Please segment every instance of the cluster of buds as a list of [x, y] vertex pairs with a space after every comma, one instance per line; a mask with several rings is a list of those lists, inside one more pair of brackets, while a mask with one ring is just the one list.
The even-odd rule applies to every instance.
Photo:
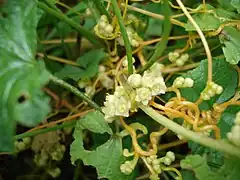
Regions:
[[112, 25], [110, 24], [108, 19], [106, 15], [102, 15], [100, 18], [99, 22], [98, 22], [94, 28], [95, 33], [101, 37], [104, 38], [110, 38], [114, 36], [114, 32], [113, 34], [114, 29]]
[[151, 176], [150, 174], [150, 179], [152, 180], [156, 180], [161, 179], [157, 176], [160, 174], [161, 174], [162, 170], [162, 166], [167, 165], [165, 166], [169, 166], [174, 160], [175, 162], [175, 156], [173, 152], [169, 151], [166, 154], [166, 156], [159, 158], [157, 158], [157, 155], [152, 155], [146, 158], [146, 160], [149, 166], [151, 166], [154, 172], [154, 173], [152, 172]]
[[206, 87], [201, 94], [202, 99], [205, 100], [210, 100], [210, 98], [215, 97], [213, 96], [218, 95], [222, 93], [223, 91], [223, 87], [213, 82], [209, 82]]
[[[142, 40], [137, 33], [138, 32], [135, 32], [133, 28], [129, 27], [126, 28], [126, 29], [128, 36], [131, 46], [136, 47], [137, 47], [141, 44], [139, 42], [143, 41]], [[118, 43], [122, 46], [125, 46], [124, 41], [122, 36], [121, 36], [117, 38]]]
[[45, 151], [47, 150], [42, 149], [40, 153], [36, 153], [34, 157], [34, 161], [38, 167], [43, 167], [47, 166], [48, 161], [51, 160], [58, 161], [62, 160], [63, 157], [66, 150], [65, 146], [61, 144], [56, 144], [54, 148], [50, 151]]
[[23, 138], [23, 139], [19, 141], [15, 141], [14, 143], [16, 151], [16, 152], [20, 152], [25, 150], [29, 148], [31, 144], [31, 138], [30, 137], [27, 137]]
[[157, 158], [157, 155], [152, 155], [148, 157], [147, 156], [146, 160], [149, 166], [150, 165], [151, 166], [155, 173], [153, 174], [157, 174], [157, 175], [161, 173], [162, 169], [161, 171], [161, 165], [160, 158]]
[[232, 126], [231, 130], [232, 131], [227, 134], [227, 136], [228, 140], [235, 145], [235, 146], [240, 147], [240, 113], [239, 111], [236, 115], [235, 122], [233, 123], [236, 123]]
[[174, 63], [176, 63], [177, 66], [183, 66], [186, 62], [187, 60], [188, 62], [189, 56], [187, 53], [181, 55], [177, 52], [170, 52], [168, 55], [169, 60]]
[[129, 14], [129, 12], [126, 16], [125, 21], [126, 21], [125, 24], [130, 24], [136, 29], [140, 28], [144, 28], [146, 27], [146, 23], [144, 22], [139, 18], [133, 14]]
[[173, 152], [169, 151], [168, 151], [164, 157], [160, 158], [160, 162], [164, 163], [167, 167], [168, 166], [174, 161], [175, 161], [175, 156]]
[[131, 174], [135, 168], [139, 158], [138, 156], [135, 156], [134, 155], [134, 153], [131, 153], [127, 150], [129, 149], [125, 149], [123, 150], [123, 154], [126, 158], [127, 157], [133, 156], [135, 157], [132, 160], [128, 161], [130, 160], [125, 161], [122, 165], [121, 163], [120, 170], [121, 172], [127, 175]]
[[193, 87], [194, 83], [193, 79], [189, 78], [177, 77], [174, 81], [173, 83], [173, 87], [176, 88], [189, 88]]
[[161, 64], [155, 63], [149, 70], [145, 71], [143, 75], [137, 74], [133, 74], [129, 76], [127, 81], [129, 86], [131, 87], [131, 92], [127, 93], [123, 87], [122, 86], [118, 86], [115, 91], [113, 95], [107, 95], [106, 100], [104, 104], [103, 111], [105, 114], [105, 120], [110, 123], [114, 120], [116, 116], [121, 116], [128, 117], [129, 115], [129, 110], [133, 111], [137, 111], [133, 104], [136, 104], [136, 102], [141, 103], [146, 106], [152, 98], [154, 96], [165, 93], [167, 89], [163, 78], [161, 74], [162, 66]]

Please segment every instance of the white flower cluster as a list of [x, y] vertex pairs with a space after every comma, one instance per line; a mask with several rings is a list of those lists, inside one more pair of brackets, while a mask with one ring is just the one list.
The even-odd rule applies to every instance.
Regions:
[[235, 123], [232, 127], [231, 130], [232, 131], [228, 133], [227, 136], [228, 140], [232, 143], [238, 147], [240, 147], [240, 112], [239, 112], [236, 114]]
[[131, 85], [132, 89], [132, 93], [127, 94], [122, 86], [118, 86], [115, 91], [113, 95], [107, 95], [106, 100], [104, 104], [103, 111], [105, 114], [105, 120], [110, 123], [114, 120], [116, 116], [121, 116], [128, 117], [129, 115], [129, 110], [134, 111], [136, 107], [132, 107], [135, 102], [143, 103], [141, 104], [147, 105], [149, 101], [154, 96], [165, 93], [167, 89], [163, 78], [161, 74], [162, 65], [157, 63], [156, 63], [148, 70], [144, 72], [143, 77], [139, 74], [133, 74], [129, 76], [127, 81], [130, 87]]
[[189, 55], [187, 53], [183, 54], [180, 56], [181, 55], [177, 52], [170, 52], [168, 55], [169, 60], [174, 63], [176, 63], [177, 66], [183, 66], [188, 59], [189, 59]]
[[189, 88], [193, 87], [194, 83], [193, 79], [189, 78], [178, 77], [174, 80], [173, 85], [173, 87], [178, 88]]
[[[142, 40], [137, 33], [138, 32], [135, 32], [133, 28], [130, 27], [126, 27], [126, 29], [128, 36], [131, 46], [136, 47], [138, 47], [140, 45], [139, 42], [142, 41]], [[124, 45], [124, 41], [122, 36], [118, 37], [120, 38], [117, 38], [118, 43], [122, 46], [126, 46]]]
[[27, 137], [23, 138], [23, 139], [19, 141], [15, 141], [14, 143], [16, 151], [16, 152], [20, 152], [25, 150], [29, 148], [31, 144], [31, 138], [30, 137]]
[[106, 15], [102, 15], [100, 18], [100, 19], [98, 23], [94, 28], [96, 34], [100, 34], [102, 37], [106, 37], [107, 38], [112, 37], [114, 36], [113, 31], [114, 29], [112, 25], [110, 24]]
[[209, 82], [211, 83], [208, 83], [206, 88], [205, 88], [201, 94], [203, 100], [209, 100], [210, 98], [216, 96], [214, 95], [218, 95], [222, 93], [223, 91], [223, 87], [213, 82]]
[[138, 102], [140, 102], [145, 105], [147, 105], [150, 99], [151, 101], [152, 97], [157, 95], [166, 93], [167, 88], [165, 84], [164, 80], [162, 76], [161, 71], [163, 67], [161, 64], [157, 63], [155, 63], [150, 69], [144, 72], [143, 76], [142, 76], [139, 74], [134, 74], [130, 75], [128, 79], [128, 83], [132, 88], [136, 90], [136, 96], [135, 100]]
[[127, 94], [122, 86], [118, 86], [115, 91], [113, 95], [107, 95], [106, 100], [104, 103], [104, 107], [102, 109], [105, 115], [105, 120], [109, 123], [111, 123], [114, 119], [115, 121], [116, 116], [121, 116], [128, 117], [129, 115], [129, 111], [131, 107], [131, 102], [128, 95]]

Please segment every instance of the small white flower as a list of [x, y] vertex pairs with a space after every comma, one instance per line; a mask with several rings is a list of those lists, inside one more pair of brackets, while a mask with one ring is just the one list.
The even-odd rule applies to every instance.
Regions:
[[[122, 64], [124, 67], [128, 67], [128, 62], [127, 57], [125, 57], [122, 63]], [[132, 63], [135, 63], [135, 59], [136, 58], [132, 57]]]
[[127, 175], [131, 174], [134, 169], [134, 167], [132, 161], [126, 161], [125, 163], [120, 166], [120, 168], [121, 172]]
[[131, 107], [131, 102], [126, 99], [123, 97], [122, 97], [115, 103], [117, 103], [115, 115], [120, 116], [128, 117], [129, 115], [129, 111]]
[[173, 162], [169, 159], [171, 158], [165, 157], [163, 159], [163, 163], [168, 166]]
[[111, 34], [113, 31], [113, 26], [111, 24], [107, 24], [104, 28], [105, 32], [109, 34]]
[[106, 67], [103, 65], [99, 65], [99, 72], [105, 72], [106, 71]]
[[140, 46], [139, 45], [139, 42], [138, 41], [134, 39], [130, 39], [130, 42], [131, 46], [136, 47]]
[[108, 19], [106, 15], [102, 15], [100, 18], [100, 21], [103, 21], [108, 22]]
[[194, 83], [193, 79], [189, 78], [185, 78], [183, 86], [186, 87], [190, 88], [193, 87]]
[[181, 55], [177, 52], [170, 52], [168, 55], [168, 57], [171, 62], [175, 62], [180, 56]]
[[144, 104], [145, 105], [147, 105], [149, 101], [150, 99], [151, 101], [152, 95], [151, 97], [151, 92], [149, 88], [142, 87], [137, 89], [136, 90], [136, 95], [135, 100], [138, 102], [140, 102]]
[[205, 93], [202, 93], [202, 99], [205, 100], [210, 100], [210, 98], [211, 98], [209, 94]]
[[116, 103], [117, 99], [114, 95], [107, 95], [106, 100], [104, 103], [105, 106], [102, 108], [103, 113], [105, 114], [105, 118], [107, 118], [115, 116], [116, 108], [115, 101]]
[[218, 86], [216, 90], [216, 94], [221, 94], [223, 91], [223, 87], [222, 86]]
[[153, 73], [154, 76], [159, 77], [157, 76], [162, 76], [161, 72], [164, 68], [164, 65], [160, 63], [154, 63], [151, 67], [149, 71], [152, 73]]
[[173, 87], [178, 88], [182, 88], [185, 80], [183, 77], [177, 77], [174, 81], [173, 83]]
[[99, 75], [99, 80], [104, 88], [109, 89], [113, 89], [114, 82], [111, 78], [106, 75], [106, 74], [103, 73]]
[[109, 24], [105, 21], [100, 21], [98, 24], [99, 28], [103, 30], [104, 28], [105, 30], [105, 27]]
[[141, 86], [142, 78], [143, 77], [139, 74], [133, 74], [128, 77], [128, 82], [131, 87], [136, 88]]
[[167, 156], [172, 162], [175, 161], [175, 155], [172, 151], [168, 151], [166, 154], [166, 158]]
[[153, 79], [156, 77], [153, 75], [154, 74], [148, 71], [145, 71], [142, 77], [142, 86], [145, 87], [152, 87], [153, 85]]
[[151, 87], [150, 87], [152, 95], [153, 96], [155, 96], [161, 94], [165, 94], [165, 93], [167, 89], [166, 85], [165, 84], [164, 79], [162, 77], [158, 77], [156, 78], [155, 78]]
[[177, 59], [179, 60], [176, 60], [176, 65], [179, 66], [183, 66], [184, 64], [183, 60], [182, 62], [181, 59]]
[[85, 93], [87, 96], [92, 97], [94, 95], [95, 91], [94, 87], [90, 85], [88, 86], [86, 86], [85, 89]]
[[127, 95], [123, 86], [117, 86], [115, 90], [114, 95], [118, 98], [122, 97], [122, 96], [126, 97]]

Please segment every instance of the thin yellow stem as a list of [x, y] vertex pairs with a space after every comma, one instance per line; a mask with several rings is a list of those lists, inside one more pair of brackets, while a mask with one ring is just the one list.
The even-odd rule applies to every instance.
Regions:
[[[66, 64], [70, 64], [69, 65], [80, 67], [78, 66], [81, 66], [73, 61], [65, 59], [50, 55], [47, 55], [47, 58], [51, 60]], [[46, 56], [42, 53], [37, 53], [37, 54], [39, 57], [43, 58]]]
[[[163, 20], [166, 18], [162, 15], [158, 14], [147, 11], [130, 5], [127, 5], [127, 8], [133, 11], [138, 12], [142, 14], [144, 14], [151, 17], [162, 20]], [[183, 27], [186, 25], [180, 21], [171, 18], [170, 20], [172, 24], [179, 25], [177, 26]], [[122, 6], [124, 6], [122, 7], [126, 6], [123, 2], [121, 5]]]
[[206, 39], [202, 31], [198, 25], [187, 10], [185, 6], [184, 5], [181, 0], [176, 0], [178, 4], [179, 5], [186, 16], [192, 24], [196, 30], [199, 35], [201, 39], [206, 52], [207, 57], [208, 61], [208, 82], [212, 82], [212, 57], [211, 52]]
[[[62, 42], [62, 40], [58, 39], [55, 39], [51, 40], [43, 40], [39, 42], [42, 44], [61, 44]], [[63, 39], [64, 43], [75, 43], [78, 41], [74, 38], [65, 38], [67, 39]]]
[[174, 141], [166, 144], [160, 144], [159, 146], [159, 150], [167, 149], [173, 147], [178, 146], [184, 144], [188, 142], [187, 140], [176, 140], [178, 141]]

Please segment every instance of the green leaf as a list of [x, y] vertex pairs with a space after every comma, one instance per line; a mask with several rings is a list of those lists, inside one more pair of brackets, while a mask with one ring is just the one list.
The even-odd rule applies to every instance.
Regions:
[[[230, 65], [223, 59], [213, 59], [213, 64], [212, 68], [214, 71], [212, 78], [213, 76], [213, 81], [218, 84], [222, 86], [224, 90], [222, 94], [214, 97], [212, 98], [208, 101], [204, 101], [200, 106], [201, 109], [208, 109], [212, 107], [213, 103], [218, 102], [216, 103], [221, 103], [226, 101], [232, 97], [235, 93], [238, 83], [238, 75], [235, 69]], [[194, 86], [191, 88], [185, 88], [181, 89], [182, 96], [188, 100], [194, 102], [199, 98], [201, 93], [204, 89], [206, 85], [208, 73], [207, 70], [207, 60], [203, 60], [197, 68], [193, 70], [188, 72], [184, 77], [188, 77], [193, 79], [194, 81]]]
[[37, 14], [37, 0], [27, 1], [29, 0], [13, 0], [9, 1], [6, 1], [4, 5], [0, 7], [0, 52], [1, 56], [0, 65], [0, 80], [1, 84], [0, 89], [0, 138], [0, 151], [14, 151], [13, 140], [13, 136], [15, 133], [15, 126], [17, 121], [24, 125], [29, 126], [34, 126], [44, 119], [50, 109], [49, 104], [49, 99], [45, 96], [41, 90], [42, 86], [49, 80], [49, 74], [45, 69], [43, 63], [35, 61], [35, 54], [37, 41], [36, 30], [38, 17]]
[[218, 173], [222, 175], [221, 176], [225, 179], [223, 180], [239, 180], [240, 174], [240, 163], [239, 159], [227, 158], [225, 158], [225, 164], [219, 169]]
[[185, 180], [197, 180], [193, 172], [186, 170], [182, 169], [180, 172], [182, 176], [182, 179]]
[[180, 164], [181, 168], [190, 170], [194, 171], [195, 174], [198, 180], [224, 180], [221, 176], [216, 173], [211, 171], [211, 170], [207, 164], [206, 160], [202, 157], [199, 155], [190, 155], [180, 162]]
[[[202, 31], [212, 31], [218, 29], [221, 24], [221, 22], [219, 18], [215, 17], [216, 16], [212, 13], [198, 13], [192, 16], [195, 21], [199, 26]], [[188, 31], [196, 31], [196, 29], [195, 29], [190, 21], [189, 20], [185, 26], [185, 30]], [[211, 7], [213, 6], [207, 5], [207, 9], [209, 10], [213, 10], [215, 8]]]
[[231, 131], [231, 127], [233, 126], [236, 115], [237, 112], [240, 111], [240, 106], [229, 106], [222, 114], [221, 119], [219, 121], [218, 126], [220, 129], [221, 134], [221, 138], [226, 138], [226, 134]]
[[222, 166], [224, 162], [224, 160], [223, 153], [220, 152], [214, 149], [206, 147], [192, 141], [190, 141], [189, 140], [188, 145], [191, 150], [191, 153], [194, 155], [205, 155], [208, 163], [210, 164], [212, 168], [218, 168]]
[[231, 0], [225, 1], [227, 0], [218, 0], [219, 4], [224, 8], [229, 11], [233, 11], [234, 9], [234, 8], [231, 4]]
[[[145, 38], [160, 36], [162, 35], [163, 30], [162, 25], [163, 27], [163, 21], [155, 18], [148, 17], [148, 22], [147, 27], [144, 33]], [[146, 10], [157, 14], [162, 13], [161, 4], [160, 2], [159, 4], [153, 3], [148, 3], [147, 5], [143, 5], [139, 8], [145, 9]]]
[[235, 8], [236, 8], [239, 13], [240, 11], [240, 0], [231, 0], [231, 5]]
[[98, 72], [98, 66], [101, 61], [102, 60], [106, 57], [106, 53], [102, 50], [104, 49], [95, 49], [86, 53], [77, 60], [77, 62], [80, 66], [80, 68], [69, 65], [66, 65], [62, 70], [55, 74], [58, 76], [58, 77], [63, 79], [66, 78], [70, 78], [76, 81], [80, 79], [91, 78], [95, 76]]
[[219, 35], [220, 41], [221, 43], [225, 45], [222, 47], [224, 54], [226, 58], [226, 61], [230, 63], [231, 64], [237, 64], [240, 60], [240, 43], [239, 45], [240, 39], [240, 32], [236, 29], [233, 27], [226, 27], [223, 29], [224, 35], [223, 33], [220, 37]]
[[211, 170], [207, 164], [206, 159], [198, 155], [190, 155], [180, 162], [181, 167], [184, 169], [186, 169], [194, 171], [195, 175], [196, 175], [197, 179], [202, 180], [238, 180], [240, 176], [240, 164], [239, 159], [225, 158], [224, 162], [226, 163], [216, 172], [211, 171]]
[[92, 112], [82, 118], [77, 122], [74, 133], [74, 139], [75, 139], [71, 145], [70, 150], [72, 164], [73, 163], [80, 158], [83, 161], [85, 165], [90, 165], [96, 167], [98, 174], [98, 178], [106, 178], [110, 180], [118, 179], [121, 180], [129, 180], [133, 179], [133, 173], [129, 176], [124, 175], [120, 170], [120, 166], [124, 161], [125, 159], [122, 154], [122, 143], [120, 138], [114, 135], [105, 143], [95, 149], [91, 151], [84, 149], [83, 142], [83, 135], [82, 130], [87, 129], [93, 132], [102, 134], [106, 132], [109, 134], [112, 134], [112, 131], [109, 126], [104, 120], [104, 116], [99, 112]]
[[94, 111], [89, 113], [80, 120], [77, 124], [77, 128], [83, 129], [87, 129], [95, 133], [100, 133], [102, 134], [106, 132], [109, 134], [112, 134], [112, 130], [111, 129], [104, 119], [104, 115], [98, 111]]

